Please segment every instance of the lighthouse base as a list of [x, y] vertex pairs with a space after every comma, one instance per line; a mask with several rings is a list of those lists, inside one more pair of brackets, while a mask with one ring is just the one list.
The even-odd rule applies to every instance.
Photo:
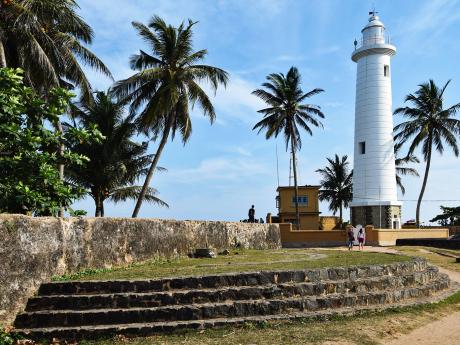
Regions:
[[401, 205], [368, 205], [366, 206], [354, 206], [350, 207], [351, 217], [351, 224], [355, 226], [358, 225], [366, 226], [367, 225], [372, 225], [376, 228], [385, 229], [401, 229]]

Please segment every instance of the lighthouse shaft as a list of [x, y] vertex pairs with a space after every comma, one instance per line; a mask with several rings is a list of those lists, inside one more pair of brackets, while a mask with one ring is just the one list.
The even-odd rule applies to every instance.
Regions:
[[399, 227], [400, 221], [400, 203], [397, 199], [393, 132], [391, 79], [391, 57], [396, 53], [396, 49], [385, 36], [385, 28], [377, 16], [371, 15], [368, 25], [362, 30], [363, 35], [361, 43], [353, 53], [351, 59], [357, 63], [355, 118], [354, 159], [353, 182], [353, 200], [351, 204], [352, 223], [356, 224], [371, 225], [381, 228], [392, 228]]

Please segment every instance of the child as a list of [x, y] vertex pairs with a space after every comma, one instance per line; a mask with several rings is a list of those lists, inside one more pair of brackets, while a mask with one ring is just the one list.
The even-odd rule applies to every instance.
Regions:
[[359, 231], [357, 236], [359, 245], [359, 250], [363, 250], [364, 249], [365, 235], [363, 228], [362, 227]]
[[348, 231], [348, 248], [349, 250], [353, 250], [354, 240], [355, 242], [354, 233], [354, 228], [352, 227], [350, 227]]

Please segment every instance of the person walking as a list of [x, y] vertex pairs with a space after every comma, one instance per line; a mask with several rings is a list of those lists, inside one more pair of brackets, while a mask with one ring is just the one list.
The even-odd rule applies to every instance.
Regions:
[[357, 235], [359, 246], [359, 250], [363, 250], [364, 249], [365, 237], [365, 233], [363, 228], [360, 228]]
[[347, 234], [348, 236], [348, 250], [353, 250], [354, 243], [355, 239], [354, 234], [354, 229], [351, 225], [350, 227]]
[[255, 221], [255, 212], [254, 205], [252, 205], [248, 212], [248, 216], [249, 220], [250, 223], [254, 223]]

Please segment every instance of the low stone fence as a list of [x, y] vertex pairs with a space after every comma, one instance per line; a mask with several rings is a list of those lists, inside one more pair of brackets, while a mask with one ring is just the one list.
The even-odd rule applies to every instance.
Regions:
[[0, 220], [0, 324], [9, 324], [17, 312], [22, 309], [28, 297], [34, 294], [42, 282], [50, 281], [51, 276], [74, 272], [89, 268], [101, 268], [141, 261], [157, 256], [171, 257], [185, 254], [198, 247], [204, 247], [206, 243], [215, 248], [228, 248], [234, 246], [261, 249], [277, 248], [281, 246], [278, 224], [265, 224], [230, 222], [192, 221], [183, 221], [152, 219], [110, 218], [70, 218], [66, 219], [29, 217], [20, 215], [10, 215], [2, 214]]

